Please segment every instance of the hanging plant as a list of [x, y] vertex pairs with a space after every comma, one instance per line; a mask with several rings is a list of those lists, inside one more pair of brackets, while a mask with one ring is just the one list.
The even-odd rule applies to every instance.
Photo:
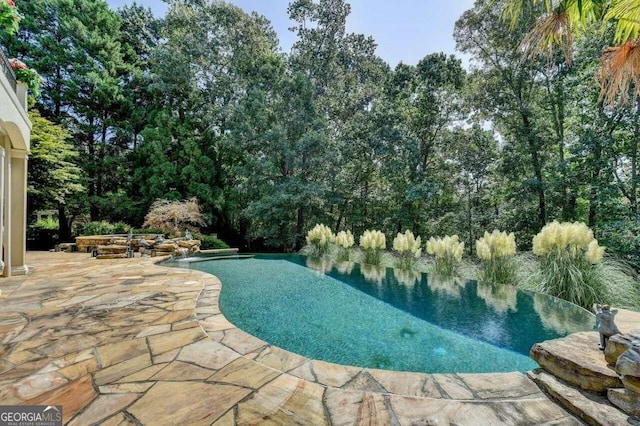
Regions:
[[15, 58], [9, 60], [9, 62], [12, 69], [18, 81], [26, 84], [34, 97], [40, 97], [40, 89], [42, 82], [41, 78], [35, 70], [28, 68], [26, 64], [19, 60]]
[[18, 12], [17, 8], [13, 0], [0, 0], [0, 34], [5, 33], [11, 35], [15, 34], [18, 31], [19, 27], [20, 16]]

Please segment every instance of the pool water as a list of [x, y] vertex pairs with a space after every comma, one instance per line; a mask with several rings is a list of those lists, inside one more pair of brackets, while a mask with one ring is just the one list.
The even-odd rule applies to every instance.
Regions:
[[388, 268], [362, 267], [356, 264], [333, 264], [297, 255], [283, 256], [258, 256], [246, 259], [217, 260], [194, 263], [190, 267], [216, 275], [223, 282], [220, 300], [221, 311], [234, 325], [269, 343], [310, 358], [336, 363], [370, 368], [431, 373], [470, 373], [526, 371], [538, 366], [529, 356], [529, 350], [534, 343], [563, 336], [572, 332], [592, 330], [595, 322], [594, 315], [576, 306], [548, 296], [520, 291], [510, 286], [495, 287], [470, 281], [464, 282], [437, 280], [420, 273], [408, 273]]

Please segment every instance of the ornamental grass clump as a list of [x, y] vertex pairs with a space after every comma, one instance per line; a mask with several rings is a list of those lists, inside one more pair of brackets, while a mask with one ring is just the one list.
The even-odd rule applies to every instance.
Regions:
[[398, 233], [393, 242], [393, 250], [397, 253], [398, 261], [396, 266], [401, 269], [412, 269], [415, 265], [416, 262], [420, 257], [422, 253], [420, 235], [416, 238], [410, 230], [406, 230], [404, 234]]
[[306, 238], [307, 243], [312, 247], [312, 254], [318, 256], [323, 256], [329, 252], [330, 244], [335, 241], [335, 236], [329, 227], [325, 225], [321, 224], [316, 224], [314, 228], [309, 231]]
[[515, 235], [512, 233], [509, 234], [496, 230], [491, 233], [485, 232], [483, 237], [476, 241], [476, 253], [481, 262], [481, 266], [480, 281], [499, 284], [511, 284], [515, 282], [516, 268], [514, 257], [516, 250]]
[[599, 245], [592, 232], [584, 223], [577, 222], [571, 223], [567, 222], [561, 223], [554, 221], [544, 227], [533, 239], [533, 253], [540, 258], [540, 272], [536, 278], [538, 290], [563, 299], [588, 309], [596, 302], [601, 303], [606, 292], [604, 277], [597, 267], [602, 261], [605, 249]]
[[431, 238], [427, 241], [426, 248], [427, 253], [435, 257], [435, 273], [443, 277], [452, 277], [457, 275], [460, 267], [464, 250], [464, 243], [460, 241], [457, 235], [433, 238]]
[[385, 236], [382, 232], [375, 230], [371, 231], [367, 229], [360, 237], [360, 246], [365, 250], [365, 256], [364, 263], [371, 265], [379, 265], [381, 261], [382, 251], [386, 249], [386, 240]]
[[337, 257], [338, 262], [348, 262], [350, 259], [350, 249], [355, 243], [354, 237], [351, 231], [340, 231], [337, 235], [335, 239], [335, 244], [338, 246], [339, 250]]

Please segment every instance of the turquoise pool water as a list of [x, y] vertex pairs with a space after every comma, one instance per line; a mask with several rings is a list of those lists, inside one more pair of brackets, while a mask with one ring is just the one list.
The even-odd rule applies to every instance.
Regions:
[[383, 369], [432, 373], [469, 373], [526, 371], [538, 366], [528, 355], [529, 349], [534, 343], [562, 336], [572, 332], [593, 329], [595, 319], [590, 313], [573, 305], [547, 296], [519, 291], [510, 286], [492, 287], [471, 281], [461, 282], [429, 280], [426, 274], [404, 274], [392, 269], [364, 268], [351, 264], [334, 265], [302, 256], [258, 256], [254, 258], [221, 260], [194, 263], [189, 266], [219, 276], [223, 284], [220, 300], [220, 309], [232, 323], [249, 333], [272, 344], [307, 357], [341, 364]]

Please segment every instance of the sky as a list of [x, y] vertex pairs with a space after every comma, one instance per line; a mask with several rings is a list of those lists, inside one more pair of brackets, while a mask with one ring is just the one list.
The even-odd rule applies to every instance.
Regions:
[[[347, 0], [351, 5], [351, 12], [347, 21], [347, 31], [372, 36], [378, 45], [376, 53], [394, 68], [399, 62], [413, 65], [429, 53], [443, 52], [463, 57], [459, 52], [455, 52], [455, 43], [453, 37], [454, 24], [461, 14], [472, 7], [475, 0]], [[294, 34], [287, 29], [292, 26], [287, 15], [288, 0], [231, 0], [226, 2], [237, 5], [248, 12], [255, 11], [267, 17], [271, 22], [279, 37], [282, 50], [287, 53], [295, 40]], [[136, 0], [137, 3], [151, 8], [156, 16], [164, 16], [168, 6], [161, 0]], [[124, 5], [132, 4], [135, 0], [106, 0], [111, 8], [115, 9]]]

